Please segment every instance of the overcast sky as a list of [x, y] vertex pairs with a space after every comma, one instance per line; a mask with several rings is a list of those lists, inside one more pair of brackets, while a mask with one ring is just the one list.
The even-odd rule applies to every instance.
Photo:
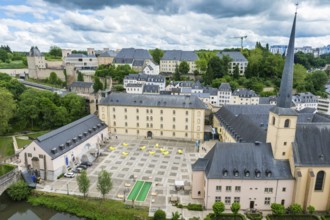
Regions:
[[[116, 49], [127, 47], [144, 48], [148, 49], [153, 48], [190, 50], [201, 49], [221, 49], [227, 47], [240, 47], [240, 39], [235, 37], [247, 35], [244, 47], [253, 48], [257, 40], [266, 45], [267, 41], [270, 45], [287, 44], [295, 10], [295, 0], [0, 0], [0, 40], [1, 44], [9, 45], [13, 50], [26, 51], [33, 45], [37, 46], [43, 51], [48, 51], [50, 46], [55, 45], [63, 48], [80, 49], [84, 50], [88, 47], [99, 49], [107, 48]], [[301, 0], [298, 9], [296, 41], [296, 46], [306, 46], [321, 47], [330, 44], [330, 0]]]

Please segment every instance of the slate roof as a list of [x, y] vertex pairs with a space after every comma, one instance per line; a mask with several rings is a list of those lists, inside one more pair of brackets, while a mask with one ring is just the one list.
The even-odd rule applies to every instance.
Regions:
[[169, 85], [181, 87], [187, 87], [191, 88], [194, 83], [193, 81], [171, 81]]
[[224, 51], [222, 52], [218, 52], [217, 55], [220, 59], [221, 58], [225, 55], [230, 57], [233, 61], [234, 62], [248, 62], [248, 60], [243, 56], [241, 52], [233, 51], [227, 51], [229, 52]]
[[100, 105], [121, 106], [138, 106], [157, 107], [172, 108], [170, 107], [179, 108], [202, 109], [207, 109], [204, 103], [195, 96], [183, 96], [161, 95], [163, 96], [155, 95], [137, 94], [115, 93], [111, 93], [110, 95], [100, 100]]
[[66, 57], [71, 58], [88, 58], [88, 57], [92, 58], [96, 58], [96, 56], [95, 55], [91, 55], [79, 54], [70, 54]]
[[276, 104], [277, 98], [275, 96], [272, 96], [268, 97], [259, 97], [259, 104], [263, 104], [262, 105], [266, 104], [270, 104], [271, 102], [275, 102]]
[[129, 83], [125, 86], [128, 87], [143, 87], [143, 84], [137, 83]]
[[330, 141], [330, 123], [325, 124], [323, 123], [306, 123], [302, 124], [298, 124], [297, 127], [294, 146], [293, 144], [294, 159], [296, 166], [330, 166], [330, 146], [329, 148]]
[[163, 60], [169, 60], [186, 61], [193, 61], [198, 60], [198, 56], [197, 55], [194, 51], [190, 51], [174, 50], [169, 50], [164, 52], [164, 56], [160, 59]]
[[236, 89], [232, 94], [232, 96], [237, 96], [246, 98], [257, 97], [259, 96], [252, 90], [244, 89]]
[[[217, 142], [211, 150], [204, 157], [197, 160], [192, 166], [192, 171], [205, 171], [206, 177], [209, 179], [240, 179], [255, 180], [259, 179], [264, 180], [288, 180], [293, 179], [290, 169], [289, 160], [275, 160], [272, 153], [271, 145], [263, 143], [223, 143]], [[256, 176], [259, 171], [260, 176]]]
[[69, 86], [70, 88], [75, 87], [80, 87], [89, 88], [94, 85], [93, 84], [92, 82], [84, 82], [80, 81], [76, 81], [74, 82]]
[[160, 75], [149, 75], [141, 73], [137, 74], [130, 74], [124, 77], [126, 78], [123, 78], [127, 80], [130, 79], [137, 80], [137, 81], [154, 82], [165, 82], [165, 77], [164, 77]]
[[147, 59], [151, 60], [152, 58], [148, 50], [142, 49], [126, 48], [122, 48], [124, 49], [121, 49], [115, 58], [114, 61], [116, 64], [118, 61], [127, 60], [132, 61], [131, 64], [133, 61], [134, 60], [143, 60], [143, 61]]
[[316, 96], [309, 92], [305, 92], [307, 93], [302, 93], [296, 94], [293, 96], [292, 97], [292, 101], [296, 103], [317, 103], [318, 101], [318, 100], [317, 96]]
[[40, 51], [37, 46], [32, 46], [29, 53], [29, 56], [42, 56]]
[[266, 142], [266, 129], [268, 125], [269, 110], [274, 106], [270, 105], [226, 105], [219, 110], [215, 115], [220, 122], [222, 126], [226, 128], [237, 141], [246, 142], [256, 142], [254, 141]]
[[[54, 159], [71, 150], [81, 143], [87, 140], [92, 137], [99, 132], [108, 127], [104, 122], [103, 122], [95, 115], [91, 114], [62, 127], [52, 131], [48, 133], [38, 137], [34, 142], [38, 145], [53, 159]], [[56, 148], [56, 154], [52, 153], [52, 149]], [[60, 149], [63, 145], [63, 150]], [[67, 144], [68, 140], [70, 144]], [[75, 139], [75, 142], [72, 140]]]
[[231, 91], [231, 87], [229, 83], [221, 83], [219, 87], [219, 90], [222, 91]]
[[117, 54], [115, 51], [109, 50], [107, 51], [106, 51], [100, 54], [99, 57], [115, 57]]
[[145, 85], [143, 89], [143, 92], [146, 93], [159, 93], [159, 85]]
[[199, 81], [197, 81], [193, 84], [192, 89], [197, 90], [195, 89], [199, 90], [202, 90], [203, 88], [203, 87]]

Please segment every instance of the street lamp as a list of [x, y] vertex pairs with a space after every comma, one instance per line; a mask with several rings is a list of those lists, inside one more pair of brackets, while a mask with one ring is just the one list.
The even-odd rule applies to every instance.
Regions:
[[126, 189], [125, 187], [123, 193], [124, 191], [124, 198], [123, 199], [125, 204], [126, 198], [126, 194], [128, 191], [127, 187]]

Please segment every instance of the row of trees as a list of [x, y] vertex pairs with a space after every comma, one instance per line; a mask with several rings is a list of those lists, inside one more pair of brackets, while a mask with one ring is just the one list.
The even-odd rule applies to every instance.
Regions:
[[[110, 173], [105, 170], [103, 170], [98, 174], [97, 185], [97, 189], [101, 194], [104, 199], [105, 197], [105, 195], [109, 193], [112, 188], [112, 182], [111, 178]], [[90, 181], [87, 175], [87, 172], [85, 171], [81, 171], [83, 172], [79, 175], [78, 175], [76, 179], [77, 181], [79, 191], [83, 194], [84, 198], [85, 197], [89, 194], [88, 193], [90, 185]]]
[[[271, 203], [271, 208], [273, 216], [274, 215], [280, 215], [289, 214], [294, 215], [303, 214], [303, 210], [302, 206], [296, 203], [292, 204], [286, 209], [283, 204], [273, 203], [272, 205]], [[310, 214], [314, 214], [315, 210], [315, 207], [311, 205], [310, 204], [307, 208], [307, 212]]]
[[12, 61], [18, 61], [20, 60], [27, 66], [26, 52], [13, 52], [9, 46], [7, 45], [1, 45], [0, 48], [0, 62], [4, 62], [9, 63]]
[[314, 55], [310, 53], [307, 54], [300, 51], [296, 53], [295, 52], [294, 59], [295, 63], [301, 64], [302, 65], [307, 69], [311, 69], [324, 67], [326, 64], [330, 64], [330, 55], [328, 54], [322, 55], [319, 57], [314, 57]]
[[0, 73], [0, 124], [0, 134], [4, 134], [8, 132], [30, 129], [51, 129], [59, 127], [85, 116], [87, 113], [84, 99], [76, 95], [71, 93], [61, 97], [55, 93], [32, 89], [28, 89], [20, 82], [4, 73]]

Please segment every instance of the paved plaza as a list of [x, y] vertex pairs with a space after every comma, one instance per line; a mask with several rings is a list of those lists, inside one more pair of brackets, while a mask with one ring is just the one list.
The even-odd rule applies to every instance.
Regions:
[[[111, 173], [113, 185], [111, 192], [107, 196], [107, 198], [124, 201], [132, 188], [136, 180], [143, 180], [152, 182], [151, 188], [145, 202], [140, 202], [134, 201], [134, 205], [149, 206], [150, 216], [159, 208], [165, 210], [169, 217], [171, 217], [171, 213], [177, 211], [183, 214], [185, 218], [195, 216], [204, 216], [206, 212], [197, 212], [191, 216], [190, 211], [178, 209], [170, 203], [170, 198], [176, 197], [181, 204], [196, 203], [201, 203], [203, 200], [193, 200], [190, 195], [191, 191], [175, 190], [175, 181], [180, 180], [191, 185], [191, 164], [195, 162], [198, 158], [205, 155], [206, 151], [200, 153], [196, 152], [195, 143], [186, 141], [162, 140], [138, 138], [135, 136], [118, 136], [118, 138], [112, 136], [110, 140], [102, 147], [102, 154], [87, 171], [89, 177], [91, 182], [91, 186], [88, 195], [92, 197], [101, 197], [100, 193], [96, 190], [96, 185], [98, 173], [103, 169]], [[46, 181], [40, 186], [43, 190], [61, 193], [80, 194], [78, 188], [75, 178], [62, 178], [54, 182]], [[203, 148], [210, 149], [212, 142], [204, 142]], [[169, 153], [165, 156], [160, 150], [165, 150]], [[132, 201], [126, 201], [127, 204], [132, 204]], [[178, 154], [178, 150], [182, 150], [182, 154]]]

